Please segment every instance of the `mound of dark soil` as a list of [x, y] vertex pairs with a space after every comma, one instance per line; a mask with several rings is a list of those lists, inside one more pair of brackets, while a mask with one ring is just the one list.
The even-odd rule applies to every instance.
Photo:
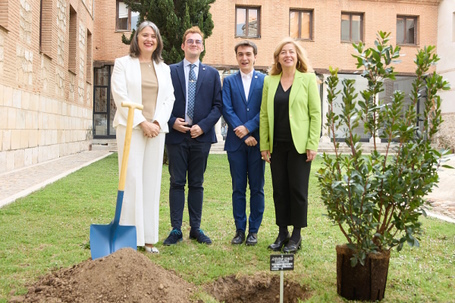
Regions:
[[48, 303], [67, 302], [95, 302], [102, 303], [135, 302], [185, 303], [192, 302], [190, 298], [194, 286], [185, 281], [171, 271], [166, 270], [150, 261], [147, 257], [130, 248], [121, 249], [110, 255], [96, 260], [87, 260], [68, 269], [62, 269], [45, 276], [29, 288], [28, 293], [24, 296], [13, 297], [9, 302], [44, 302]]

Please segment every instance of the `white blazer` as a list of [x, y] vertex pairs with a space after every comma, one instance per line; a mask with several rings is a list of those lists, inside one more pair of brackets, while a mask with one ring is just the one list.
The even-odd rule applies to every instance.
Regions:
[[[117, 109], [112, 126], [122, 125], [126, 126], [128, 113], [128, 108], [120, 106], [122, 102], [133, 102], [142, 104], [142, 84], [140, 63], [138, 58], [133, 58], [129, 55], [116, 59], [111, 79], [111, 84], [112, 92]], [[153, 60], [158, 83], [158, 93], [155, 113], [152, 121], [157, 121], [161, 128], [160, 132], [168, 133], [168, 121], [172, 111], [175, 98], [174, 91], [170, 74], [170, 67], [163, 62], [156, 64]], [[138, 127], [139, 124], [146, 120], [141, 110], [135, 110], [134, 115], [133, 128]]]

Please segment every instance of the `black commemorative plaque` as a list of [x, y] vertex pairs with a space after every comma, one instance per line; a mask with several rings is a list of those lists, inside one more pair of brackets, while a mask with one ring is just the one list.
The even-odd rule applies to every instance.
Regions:
[[294, 268], [294, 255], [292, 254], [279, 254], [281, 255], [275, 254], [277, 255], [270, 255], [270, 270], [272, 271], [276, 271], [293, 270]]

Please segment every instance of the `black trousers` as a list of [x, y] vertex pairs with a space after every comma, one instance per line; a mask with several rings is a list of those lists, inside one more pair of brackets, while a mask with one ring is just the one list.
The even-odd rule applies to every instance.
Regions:
[[307, 227], [308, 195], [308, 190], [309, 178], [311, 167], [311, 162], [306, 162], [307, 158], [306, 154], [299, 154], [296, 150], [292, 142], [275, 142], [271, 157], [271, 167], [274, 203], [275, 207], [276, 224], [281, 227], [288, 226], [293, 226], [297, 228]]
[[195, 139], [191, 139], [189, 136], [179, 144], [166, 144], [168, 155], [170, 179], [169, 201], [170, 209], [171, 224], [174, 229], [181, 229], [185, 202], [185, 185], [188, 177], [188, 206], [190, 225], [192, 229], [199, 229], [201, 223], [203, 199], [203, 191], [204, 173], [206, 169], [208, 156], [211, 146], [211, 142], [199, 142]]

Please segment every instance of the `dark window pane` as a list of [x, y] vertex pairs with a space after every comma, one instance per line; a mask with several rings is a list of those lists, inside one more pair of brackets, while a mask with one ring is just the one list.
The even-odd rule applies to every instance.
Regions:
[[111, 92], [110, 105], [110, 116], [109, 135], [114, 135], [116, 134], [116, 130], [113, 126], [114, 117], [117, 109], [115, 104], [114, 99]]
[[101, 86], [107, 86], [109, 82], [109, 66], [105, 66], [107, 67], [99, 68], [95, 68], [94, 74], [95, 78], [95, 81], [94, 85]]
[[127, 30], [128, 28], [128, 18], [120, 18], [118, 19], [117, 28], [119, 30]]
[[94, 111], [97, 112], [107, 112], [107, 87], [95, 87], [95, 107]]

